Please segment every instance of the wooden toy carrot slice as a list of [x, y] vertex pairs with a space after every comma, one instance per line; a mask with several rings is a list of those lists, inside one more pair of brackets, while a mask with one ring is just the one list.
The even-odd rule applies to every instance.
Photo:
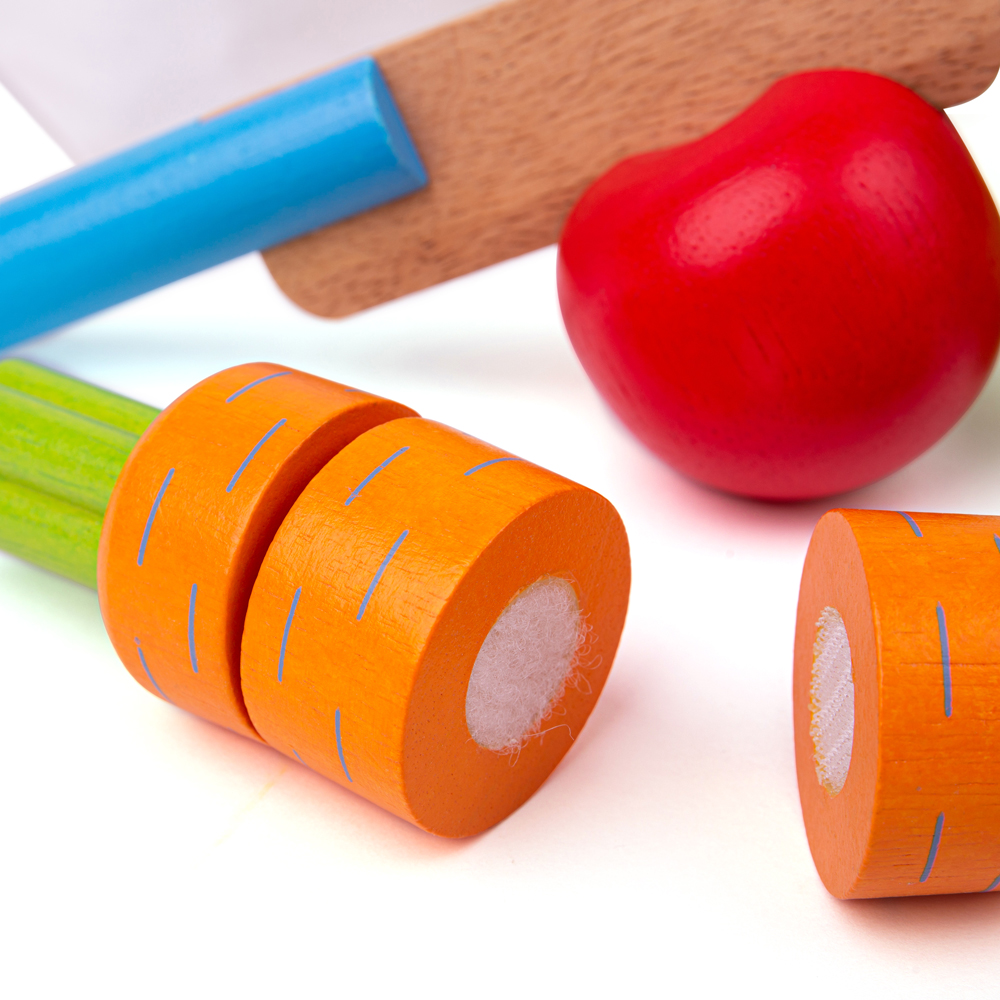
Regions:
[[295, 502], [269, 549], [251, 596], [243, 638], [242, 677], [244, 697], [255, 727], [267, 742], [424, 829], [446, 836], [468, 836], [495, 824], [530, 797], [574, 742], [602, 688], [623, 627], [629, 584], [628, 545], [618, 514], [605, 499], [585, 488], [440, 424], [413, 418], [390, 421], [360, 436], [326, 465]]
[[250, 364], [228, 369], [199, 383], [168, 407], [147, 430], [121, 472], [106, 514], [98, 565], [98, 589], [106, 627], [120, 658], [139, 683], [173, 703], [245, 735], [257, 738], [240, 694], [239, 649], [246, 606], [260, 562], [280, 522], [305, 485], [342, 446], [375, 424], [412, 413], [407, 407], [297, 371], [270, 364]]
[[830, 892], [841, 898], [990, 891], [1000, 886], [1000, 634], [996, 626], [1000, 603], [1000, 517], [875, 511], [839, 510], [825, 514], [815, 530], [803, 571], [796, 635], [794, 694], [796, 751], [800, 794], [810, 846], [820, 875]]

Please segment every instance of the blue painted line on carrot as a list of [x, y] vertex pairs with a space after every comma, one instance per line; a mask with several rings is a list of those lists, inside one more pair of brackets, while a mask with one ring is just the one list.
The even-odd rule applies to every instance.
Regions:
[[265, 382], [275, 378], [291, 374], [291, 371], [282, 371], [258, 379], [249, 383], [229, 396], [224, 403], [230, 403], [251, 389]]
[[926, 882], [930, 875], [935, 862], [942, 835], [944, 820], [944, 813], [940, 812], [937, 818], [930, 848], [928, 854], [925, 866], [919, 880], [922, 883]]
[[137, 559], [137, 565], [142, 566], [153, 523], [166, 490], [176, 470], [172, 467], [167, 473], [158, 491], [151, 507], [141, 539]]
[[982, 890], [984, 892], [990, 892], [997, 888], [998, 885], [1000, 885], [1000, 874], [993, 881], [986, 889]]
[[188, 634], [189, 656], [193, 672], [197, 674], [198, 670], [194, 632], [197, 591], [197, 584], [192, 584], [189, 603], [188, 628]]
[[302, 590], [301, 586], [296, 589], [286, 621], [279, 654], [279, 659], [277, 679], [280, 684], [283, 679], [283, 673], [286, 649], [291, 627]]
[[376, 475], [382, 471], [392, 462], [404, 453], [409, 450], [409, 446], [405, 446], [397, 451], [378, 466], [361, 481], [350, 494], [346, 500], [344, 505], [349, 506], [356, 498], [364, 488]]
[[164, 700], [171, 702], [162, 690], [153, 676], [146, 662], [139, 638], [135, 636], [134, 640], [136, 644], [138, 655], [141, 663], [147, 676], [157, 692]]
[[939, 601], [936, 608], [941, 654], [945, 715], [950, 718], [952, 714], [952, 688], [950, 651], [945, 612]]
[[923, 537], [922, 531], [911, 516], [903, 511], [895, 511], [898, 513], [906, 520], [917, 537]]
[[339, 757], [343, 770], [349, 782], [353, 783], [353, 780], [347, 768], [345, 760], [341, 735], [341, 710], [338, 708], [335, 713], [335, 727], [336, 739]]
[[296, 758], [301, 762], [304, 763], [304, 762], [298, 752], [293, 747], [293, 753]]
[[267, 441], [287, 422], [287, 418], [282, 418], [269, 430], [263, 436], [251, 450], [235, 473], [226, 489], [227, 494], [231, 492], [235, 486], [248, 465]]
[[507, 456], [498, 458], [484, 462], [469, 469], [462, 475], [469, 476], [480, 470], [498, 463], [510, 461], [520, 461], [521, 459], [515, 456]]
[[363, 615], [371, 597], [385, 570], [393, 557], [408, 534], [408, 529], [403, 531], [394, 543], [380, 565], [373, 578], [369, 586], [359, 609], [356, 620], [360, 621]]
[[999, 553], [1000, 551], [1000, 536], [994, 533], [993, 537]]

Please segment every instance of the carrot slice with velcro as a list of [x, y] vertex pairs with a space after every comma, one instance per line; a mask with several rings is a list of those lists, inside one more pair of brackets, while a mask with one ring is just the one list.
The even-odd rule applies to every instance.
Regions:
[[[266, 554], [249, 603], [242, 643], [242, 689], [253, 724], [267, 743], [426, 830], [448, 836], [471, 835], [500, 821], [533, 794], [573, 743], [602, 690], [623, 626], [629, 586], [628, 546], [622, 522], [608, 501], [586, 488], [442, 425], [416, 417], [383, 423], [356, 438], [318, 473], [289, 511]], [[526, 676], [555, 650], [560, 673], [551, 679]], [[487, 659], [498, 683], [474, 689], [470, 679]], [[486, 723], [470, 721], [477, 697]]]
[[845, 898], [987, 891], [1000, 887], [1000, 579], [1000, 517], [865, 510], [838, 510], [827, 513], [817, 525], [806, 557], [799, 602], [795, 655], [794, 704], [798, 779], [806, 830], [818, 872], [831, 894]]

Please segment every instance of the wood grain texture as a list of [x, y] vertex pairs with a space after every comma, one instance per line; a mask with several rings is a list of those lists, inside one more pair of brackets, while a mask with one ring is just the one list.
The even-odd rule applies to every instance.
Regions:
[[1000, 59], [1000, 4], [993, 0], [640, 0], [512, 0], [375, 53], [428, 168], [432, 182], [427, 190], [266, 251], [264, 257], [280, 288], [300, 306], [322, 316], [339, 317], [557, 241], [569, 208], [595, 178], [625, 156], [698, 138], [739, 112], [782, 75], [810, 68], [845, 67], [874, 71], [903, 83], [940, 108], [973, 99], [993, 81]]

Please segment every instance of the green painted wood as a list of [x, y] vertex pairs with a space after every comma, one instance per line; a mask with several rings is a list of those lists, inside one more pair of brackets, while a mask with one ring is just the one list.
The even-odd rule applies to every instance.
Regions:
[[8, 479], [0, 478], [0, 548], [15, 556], [92, 588], [96, 588], [97, 553], [103, 519], [101, 515]]
[[140, 436], [159, 412], [156, 408], [147, 405], [22, 359], [5, 359], [0, 362], [0, 385], [17, 390], [35, 398], [49, 402], [80, 415], [85, 416]]
[[4, 386], [0, 388], [0, 475], [103, 515], [119, 473], [137, 440], [138, 436]]
[[0, 361], [0, 549], [88, 586], [96, 587], [97, 554], [104, 514], [118, 475], [139, 437], [158, 412], [151, 407], [17, 358]]

